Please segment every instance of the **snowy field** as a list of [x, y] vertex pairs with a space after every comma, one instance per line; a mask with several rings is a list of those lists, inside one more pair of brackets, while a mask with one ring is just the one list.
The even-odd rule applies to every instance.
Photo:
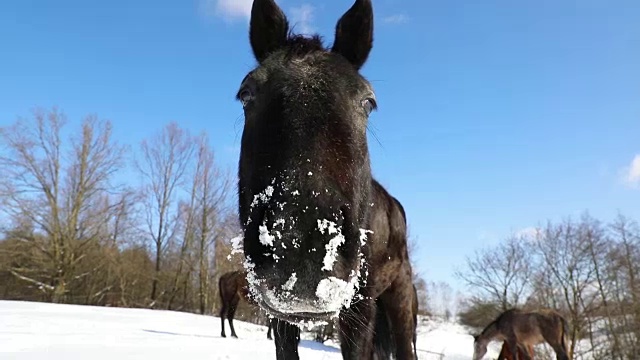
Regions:
[[[43, 359], [60, 360], [79, 359], [106, 360], [139, 359], [167, 360], [226, 359], [275, 359], [274, 343], [266, 338], [266, 327], [238, 321], [234, 323], [239, 339], [220, 337], [220, 319], [216, 317], [158, 310], [112, 308], [13, 301], [0, 301], [0, 359], [38, 360]], [[441, 358], [436, 353], [444, 353], [444, 360], [470, 360], [473, 352], [472, 338], [461, 325], [423, 320], [420, 325], [417, 343], [420, 359], [435, 360]], [[302, 340], [300, 346], [300, 358], [309, 360], [341, 359], [338, 345], [325, 345], [309, 340]], [[496, 359], [498, 344], [493, 344], [484, 359]]]

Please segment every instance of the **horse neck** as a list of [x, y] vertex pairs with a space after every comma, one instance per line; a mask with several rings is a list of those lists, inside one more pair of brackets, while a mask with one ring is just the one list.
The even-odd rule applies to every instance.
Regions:
[[497, 327], [497, 323], [494, 321], [484, 328], [480, 335], [480, 338], [485, 339], [488, 341], [490, 341], [499, 335], [499, 332]]

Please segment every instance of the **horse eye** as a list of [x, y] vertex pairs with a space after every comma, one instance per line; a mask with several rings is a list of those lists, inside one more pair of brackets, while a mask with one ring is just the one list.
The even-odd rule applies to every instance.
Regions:
[[254, 99], [254, 94], [249, 89], [245, 89], [241, 91], [238, 97], [241, 102], [243, 107], [246, 107], [248, 103]]
[[367, 98], [362, 101], [362, 105], [364, 108], [368, 116], [373, 110], [377, 109], [377, 105], [374, 99], [372, 98]]

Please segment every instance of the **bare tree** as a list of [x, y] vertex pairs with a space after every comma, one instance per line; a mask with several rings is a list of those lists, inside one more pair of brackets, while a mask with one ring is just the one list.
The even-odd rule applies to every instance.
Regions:
[[605, 261], [605, 272], [607, 276], [605, 284], [609, 290], [607, 305], [611, 332], [612, 352], [616, 352], [628, 359], [635, 359], [640, 357], [640, 227], [637, 222], [619, 214], [616, 220], [609, 226], [612, 239], [612, 247]]
[[602, 230], [597, 222], [585, 215], [581, 223], [575, 223], [570, 220], [566, 220], [557, 225], [548, 224], [537, 244], [539, 253], [542, 260], [542, 266], [553, 291], [552, 295], [561, 311], [567, 312], [570, 323], [571, 353], [574, 354], [576, 349], [576, 340], [580, 339], [588, 327], [588, 316], [594, 312], [599, 305], [596, 283], [596, 272], [590, 252], [602, 239]]
[[420, 314], [424, 315], [431, 314], [433, 310], [430, 305], [431, 301], [431, 295], [428, 288], [427, 283], [424, 278], [418, 276], [414, 281], [414, 285], [416, 286], [416, 290], [418, 299], [418, 309]]
[[416, 236], [414, 236], [409, 226], [407, 230], [407, 240], [409, 259], [412, 266], [412, 282], [416, 287], [417, 297], [418, 295], [419, 312], [425, 314], [431, 312], [429, 295], [427, 283], [424, 278], [422, 273], [418, 271], [417, 260], [417, 255], [419, 247], [419, 242]]
[[[231, 256], [230, 240], [239, 233], [237, 214], [229, 202], [231, 184], [229, 175], [216, 166], [213, 151], [205, 133], [198, 137], [192, 137], [173, 123], [164, 127], [161, 132], [141, 143], [140, 156], [135, 165], [143, 180], [142, 189], [132, 190], [114, 183], [116, 173], [122, 169], [125, 148], [111, 142], [111, 125], [89, 116], [82, 124], [81, 131], [66, 139], [63, 135], [64, 115], [56, 110], [47, 113], [38, 110], [31, 121], [22, 120], [0, 129], [0, 170], [4, 175], [0, 180], [0, 210], [4, 221], [0, 243], [0, 298], [135, 307], [161, 306], [179, 310], [194, 310], [205, 313], [211, 310], [216, 300], [216, 276], [225, 271], [241, 268], [242, 256]], [[247, 308], [245, 316], [252, 313], [254, 309]]]
[[140, 194], [131, 189], [129, 189], [116, 197], [107, 197], [104, 201], [116, 210], [110, 217], [105, 230], [106, 238], [102, 245], [101, 260], [106, 262], [105, 269], [106, 274], [105, 287], [99, 295], [109, 299], [108, 304], [117, 304], [123, 306], [131, 306], [132, 302], [140, 302], [127, 295], [131, 286], [145, 283], [146, 277], [150, 274], [146, 271], [133, 271], [128, 274], [128, 269], [132, 267], [126, 260], [123, 249], [129, 249], [140, 245], [140, 237], [137, 222], [140, 218], [138, 215], [137, 206], [140, 201]]
[[34, 252], [28, 264], [14, 266], [9, 270], [15, 277], [37, 286], [55, 302], [63, 302], [68, 293], [70, 285], [88, 274], [76, 274], [76, 269], [85, 256], [85, 250], [97, 237], [106, 213], [112, 212], [112, 208], [96, 208], [91, 205], [104, 194], [116, 190], [110, 182], [115, 172], [121, 168], [124, 148], [115, 144], [111, 138], [111, 124], [89, 115], [83, 122], [79, 136], [71, 138], [69, 149], [62, 145], [61, 131], [66, 121], [65, 115], [55, 109], [47, 113], [36, 109], [33, 121], [18, 120], [14, 125], [0, 129], [0, 138], [5, 149], [0, 156], [0, 171], [3, 175], [0, 184], [3, 211], [11, 218], [24, 218], [33, 224], [36, 231], [30, 234], [24, 233], [20, 241], [27, 243]]
[[158, 297], [158, 288], [162, 266], [163, 253], [167, 250], [170, 240], [175, 236], [177, 215], [176, 205], [178, 192], [183, 185], [190, 162], [195, 149], [193, 141], [189, 133], [181, 129], [175, 122], [171, 122], [150, 140], [145, 140], [141, 143], [142, 161], [136, 162], [137, 168], [145, 181], [143, 192], [145, 198], [144, 205], [146, 217], [146, 230], [153, 243], [155, 255], [155, 270], [152, 280], [150, 297], [151, 301], [150, 307], [154, 307]]
[[119, 266], [120, 251], [122, 247], [127, 245], [135, 234], [135, 227], [132, 209], [135, 205], [136, 199], [134, 191], [125, 191], [120, 194], [112, 195], [105, 195], [93, 202], [91, 206], [94, 210], [94, 220], [98, 219], [97, 224], [93, 230], [94, 238], [89, 245], [85, 253], [85, 260], [79, 266], [79, 273], [84, 274], [91, 273], [91, 276], [84, 276], [78, 279], [75, 286], [71, 289], [75, 296], [74, 303], [79, 303], [96, 305], [113, 304], [118, 302], [118, 288], [117, 283], [120, 272]]
[[515, 237], [510, 237], [495, 247], [490, 247], [476, 251], [473, 257], [466, 257], [466, 267], [456, 271], [455, 275], [470, 287], [478, 290], [488, 300], [497, 302], [503, 310], [521, 304], [529, 288], [532, 272], [532, 255], [528, 242], [521, 238]]
[[453, 309], [454, 305], [453, 300], [453, 289], [448, 283], [441, 281], [438, 282], [432, 282], [430, 287], [431, 291], [431, 304], [430, 308], [432, 309], [434, 315], [440, 316], [446, 320], [449, 320], [453, 314]]
[[198, 290], [198, 300], [200, 313], [204, 314], [209, 305], [208, 290], [210, 286], [210, 259], [215, 259], [212, 249], [216, 242], [216, 237], [227, 236], [229, 229], [225, 228], [227, 224], [226, 217], [235, 215], [227, 203], [231, 186], [230, 178], [227, 173], [223, 173], [216, 165], [214, 159], [214, 154], [210, 147], [208, 137], [203, 133], [199, 138], [199, 144], [196, 170], [194, 178], [194, 184], [198, 184], [197, 199], [197, 208], [199, 212], [199, 222], [197, 242]]

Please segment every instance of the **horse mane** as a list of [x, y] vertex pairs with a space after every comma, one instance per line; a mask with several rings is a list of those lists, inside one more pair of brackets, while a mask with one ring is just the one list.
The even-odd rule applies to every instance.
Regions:
[[327, 50], [324, 46], [321, 35], [316, 34], [312, 35], [310, 37], [298, 34], [290, 33], [287, 39], [285, 44], [285, 48], [286, 54], [288, 58], [300, 57], [304, 57], [310, 54], [317, 52], [324, 52]]

